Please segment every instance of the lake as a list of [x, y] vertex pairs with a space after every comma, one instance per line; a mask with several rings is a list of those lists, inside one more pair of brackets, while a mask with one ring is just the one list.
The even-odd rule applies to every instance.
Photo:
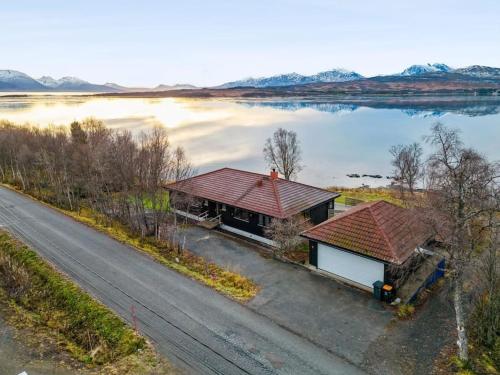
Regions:
[[[324, 187], [333, 185], [354, 187], [362, 185], [383, 186], [391, 181], [385, 177], [391, 175], [389, 148], [395, 144], [422, 141], [433, 123], [439, 121], [448, 126], [460, 129], [465, 144], [474, 147], [492, 160], [500, 160], [500, 98], [472, 98], [458, 101], [454, 98], [421, 99], [377, 98], [362, 99], [350, 98], [239, 100], [214, 99], [132, 98], [112, 98], [62, 94], [54, 95], [0, 96], [0, 118], [17, 123], [30, 123], [45, 126], [50, 124], [61, 125], [89, 117], [100, 119], [110, 128], [131, 130], [135, 135], [159, 123], [168, 129], [171, 143], [185, 148], [199, 173], [226, 166], [265, 173], [269, 170], [263, 159], [262, 150], [265, 140], [279, 127], [296, 131], [301, 142], [304, 168], [298, 176], [298, 181]], [[352, 173], [382, 175], [383, 179], [369, 178], [350, 178], [345, 175]]]

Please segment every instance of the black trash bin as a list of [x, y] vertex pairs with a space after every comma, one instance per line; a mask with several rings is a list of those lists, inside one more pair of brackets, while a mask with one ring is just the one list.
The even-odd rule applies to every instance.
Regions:
[[373, 294], [376, 299], [381, 301], [383, 293], [382, 294], [382, 289], [384, 285], [385, 284], [381, 281], [377, 281], [373, 283]]
[[392, 285], [386, 284], [382, 286], [382, 300], [385, 302], [390, 303], [395, 299], [394, 291], [395, 293], [394, 288]]

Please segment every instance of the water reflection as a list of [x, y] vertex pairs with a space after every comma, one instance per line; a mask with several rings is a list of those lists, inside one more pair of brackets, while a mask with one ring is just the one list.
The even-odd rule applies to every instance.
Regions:
[[[300, 181], [321, 186], [341, 185], [346, 186], [359, 186], [364, 183], [373, 186], [386, 185], [388, 181], [385, 176], [391, 175], [389, 148], [395, 144], [421, 140], [423, 135], [428, 133], [431, 125], [438, 119], [446, 124], [460, 129], [466, 144], [474, 147], [493, 159], [500, 159], [500, 149], [497, 142], [500, 137], [500, 101], [476, 99], [458, 103], [452, 99], [442, 98], [433, 102], [416, 99], [411, 102], [397, 98], [381, 100], [367, 99], [354, 101], [316, 100], [202, 100], [123, 98], [100, 98], [67, 96], [49, 97], [30, 97], [0, 98], [0, 118], [17, 123], [30, 123], [42, 126], [68, 124], [72, 121], [92, 117], [102, 119], [110, 128], [131, 130], [134, 134], [158, 124], [168, 128], [171, 142], [185, 147], [199, 172], [226, 166], [261, 172], [268, 171], [262, 156], [262, 145], [277, 127], [284, 127], [296, 131], [302, 144], [304, 169], [299, 176]], [[349, 178], [346, 174], [381, 175], [385, 178]]]
[[324, 101], [307, 99], [297, 100], [281, 100], [277, 99], [263, 100], [252, 100], [238, 101], [240, 104], [252, 107], [268, 107], [281, 110], [291, 111], [295, 111], [303, 109], [313, 109], [317, 111], [333, 113], [346, 112], [352, 112], [362, 107], [385, 109], [396, 109], [402, 111], [411, 117], [431, 117], [438, 118], [450, 113], [459, 114], [473, 117], [477, 116], [494, 115], [500, 113], [500, 97], [432, 97], [400, 98], [371, 98], [330, 98]]

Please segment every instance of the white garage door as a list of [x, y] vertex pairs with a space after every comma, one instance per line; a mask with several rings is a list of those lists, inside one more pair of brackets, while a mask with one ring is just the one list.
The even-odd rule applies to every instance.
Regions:
[[318, 268], [332, 273], [365, 286], [369, 288], [373, 288], [373, 283], [378, 280], [384, 281], [384, 264], [379, 262], [328, 246], [322, 244], [318, 244]]

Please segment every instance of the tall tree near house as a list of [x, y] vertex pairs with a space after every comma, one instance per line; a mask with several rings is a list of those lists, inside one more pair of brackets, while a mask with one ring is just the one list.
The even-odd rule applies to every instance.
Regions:
[[423, 152], [422, 147], [416, 142], [409, 145], [399, 145], [391, 147], [390, 150], [392, 157], [391, 163], [394, 168], [394, 178], [400, 183], [402, 196], [404, 194], [404, 190], [407, 189], [413, 196], [416, 185], [422, 174], [422, 160], [421, 160]]
[[297, 135], [294, 131], [289, 131], [280, 127], [279, 129], [275, 131], [272, 138], [268, 138], [263, 149], [264, 157], [266, 161], [270, 166], [275, 168], [283, 175], [286, 180], [289, 180], [297, 175], [302, 170], [301, 159], [301, 150], [299, 141]]
[[192, 176], [194, 172], [193, 167], [186, 154], [185, 150], [181, 147], [177, 147], [174, 151], [171, 160], [170, 172], [168, 177], [170, 181], [175, 182], [186, 179]]
[[484, 236], [483, 230], [489, 213], [495, 213], [500, 209], [498, 197], [499, 181], [499, 171], [498, 164], [490, 162], [474, 150], [463, 147], [458, 132], [447, 128], [443, 125], [438, 123], [432, 127], [431, 135], [427, 139], [430, 144], [435, 147], [435, 152], [428, 158], [426, 170], [428, 209], [435, 214], [430, 216], [437, 227], [442, 227], [442, 223], [446, 223], [445, 230], [440, 232], [449, 255], [448, 264], [451, 274], [457, 331], [458, 356], [464, 361], [468, 361], [468, 337], [466, 331], [467, 316], [464, 295], [464, 282], [473, 258], [479, 253]]
[[298, 236], [309, 226], [306, 219], [300, 215], [297, 215], [287, 219], [273, 219], [270, 224], [267, 225], [265, 229], [266, 234], [272, 239], [275, 245], [273, 248], [273, 255], [277, 258], [283, 258], [288, 253], [296, 249], [303, 240]]
[[109, 162], [109, 169], [108, 176], [113, 187], [113, 191], [118, 191], [117, 200], [114, 215], [124, 222], [128, 224], [134, 229], [138, 229], [135, 225], [134, 213], [132, 209], [133, 205], [131, 201], [133, 197], [134, 186], [136, 177], [136, 168], [135, 164], [137, 155], [137, 146], [130, 131], [119, 131], [113, 134], [112, 141], [110, 145]]
[[[189, 211], [190, 206], [194, 203], [194, 197], [189, 194], [180, 194], [175, 192], [171, 192], [169, 197], [169, 210], [172, 214], [172, 223], [166, 230], [165, 236], [172, 244], [176, 245], [179, 252], [183, 251], [186, 240], [186, 234], [182, 231], [178, 221], [178, 215], [173, 210], [179, 209]], [[182, 147], [177, 147], [172, 154], [169, 171], [169, 181], [174, 182], [185, 180], [193, 176], [195, 172], [191, 163]], [[187, 218], [184, 218], [183, 224], [187, 222]], [[190, 182], [185, 182], [183, 183], [187, 184]]]
[[151, 203], [151, 213], [153, 220], [154, 235], [158, 238], [159, 234], [160, 225], [165, 219], [168, 206], [165, 197], [164, 185], [168, 180], [172, 166], [171, 162], [172, 158], [168, 137], [165, 129], [161, 126], [157, 126], [147, 133], [143, 133], [141, 137], [141, 154], [146, 167], [144, 178], [145, 185], [143, 190], [146, 194], [142, 199], [147, 197]]
[[497, 213], [491, 212], [485, 222], [487, 231], [485, 243], [485, 249], [482, 254], [478, 257], [475, 273], [476, 293], [475, 304], [470, 326], [475, 337], [482, 345], [494, 351], [500, 340], [499, 334], [500, 330], [500, 223], [500, 219]]

